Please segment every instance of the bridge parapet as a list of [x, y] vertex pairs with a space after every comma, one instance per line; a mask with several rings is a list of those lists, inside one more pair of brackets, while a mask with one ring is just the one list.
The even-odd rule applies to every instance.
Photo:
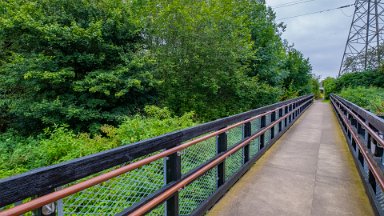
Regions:
[[365, 186], [368, 195], [374, 207], [379, 215], [384, 215], [384, 165], [384, 157], [383, 153], [384, 145], [384, 120], [366, 110], [336, 95], [331, 95], [331, 101], [338, 118], [339, 122], [342, 127], [345, 136], [359, 172]]
[[295, 121], [307, 108], [313, 102], [313, 96], [309, 95], [275, 104], [168, 134], [74, 160], [56, 165], [35, 170], [16, 176], [0, 180], [0, 206], [4, 209], [0, 215], [19, 215], [33, 210], [38, 215], [62, 215], [66, 214], [139, 215], [147, 213], [155, 215], [200, 215], [213, 206], [220, 197], [246, 172]]

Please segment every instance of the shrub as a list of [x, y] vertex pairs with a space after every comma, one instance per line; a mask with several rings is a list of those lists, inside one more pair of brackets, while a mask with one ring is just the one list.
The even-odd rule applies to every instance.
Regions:
[[327, 78], [322, 81], [322, 82], [324, 89], [325, 95], [325, 99], [329, 99], [329, 95], [333, 93], [335, 93], [336, 89], [336, 79], [332, 77], [327, 77]]
[[380, 116], [384, 116], [384, 89], [382, 88], [370, 87], [357, 87], [355, 88], [347, 88], [342, 90], [339, 94], [342, 97], [354, 103], [359, 106], [364, 108], [371, 112], [376, 114]]
[[145, 107], [146, 112], [146, 116], [137, 115], [132, 117], [126, 117], [122, 124], [117, 127], [109, 125], [102, 125], [100, 128], [101, 134], [81, 133], [77, 134], [66, 125], [52, 127], [44, 130], [43, 134], [38, 136], [25, 138], [12, 131], [7, 132], [0, 135], [0, 177], [5, 177], [28, 171], [31, 169], [54, 164], [110, 149], [123, 145], [125, 145], [180, 129], [195, 125], [193, 112], [187, 113], [182, 116], [173, 116], [167, 108], [160, 108], [153, 106]]

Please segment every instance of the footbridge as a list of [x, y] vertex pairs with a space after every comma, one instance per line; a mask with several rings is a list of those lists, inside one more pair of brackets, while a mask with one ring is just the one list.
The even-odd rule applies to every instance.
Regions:
[[371, 113], [336, 95], [332, 95], [330, 102], [314, 101], [313, 96], [308, 95], [246, 112], [154, 138], [59, 164], [34, 170], [23, 174], [0, 180], [0, 215], [192, 215], [373, 215], [384, 215], [384, 177], [383, 173], [384, 121]]

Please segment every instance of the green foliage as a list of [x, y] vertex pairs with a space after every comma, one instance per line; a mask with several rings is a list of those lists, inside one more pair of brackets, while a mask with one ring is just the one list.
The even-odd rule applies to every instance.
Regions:
[[151, 106], [146, 108], [148, 117], [143, 117], [138, 115], [131, 117], [126, 117], [122, 124], [118, 127], [114, 127], [109, 125], [102, 125], [100, 128], [101, 134], [76, 133], [67, 126], [54, 127], [46, 130], [40, 136], [25, 138], [12, 131], [7, 132], [0, 135], [0, 178], [24, 172], [34, 168], [50, 165], [91, 154], [99, 152], [160, 135], [169, 132], [192, 126], [196, 124], [194, 120], [194, 113], [187, 113], [180, 117], [171, 115], [167, 108], [161, 109], [157, 107]]
[[128, 5], [119, 0], [104, 0], [100, 1], [80, 0], [63, 1], [59, 0], [35, 0], [31, 1], [11, 0], [0, 3], [0, 64], [0, 109], [2, 113], [0, 125], [2, 130], [11, 127], [30, 133], [31, 129], [38, 131], [48, 126], [65, 123], [74, 128], [83, 130], [94, 123], [101, 124], [105, 123], [114, 124], [120, 121], [122, 116], [132, 113], [153, 99], [155, 82], [151, 70], [152, 61], [144, 51], [139, 27], [134, 23], [132, 13]]
[[320, 99], [321, 97], [320, 89], [320, 85], [319, 78], [317, 77], [312, 77], [310, 81], [311, 83], [311, 93], [314, 95], [315, 99]]
[[325, 99], [329, 99], [330, 94], [335, 93], [336, 93], [336, 84], [337, 86], [336, 81], [338, 81], [334, 78], [332, 77], [329, 77], [325, 78], [322, 82], [323, 88], [324, 86], [325, 95]]
[[309, 63], [309, 59], [305, 59], [302, 54], [298, 51], [294, 49], [290, 48], [287, 58], [284, 65], [284, 71], [288, 71], [287, 76], [283, 81], [283, 86], [286, 90], [285, 98], [291, 98], [306, 94], [313, 93], [312, 84], [313, 86], [312, 80], [312, 76], [311, 72], [312, 68]]
[[[228, 0], [198, 1], [173, 1], [161, 0], [159, 1], [138, 1], [135, 5], [138, 14], [142, 14], [141, 22], [145, 23], [144, 34], [156, 60], [156, 76], [160, 81], [159, 89], [160, 93], [160, 103], [178, 114], [194, 110], [200, 119], [210, 120], [258, 107], [265, 105], [265, 100], [272, 98], [271, 103], [284, 98], [282, 88], [290, 88], [283, 83], [288, 83], [298, 92], [294, 95], [302, 95], [310, 92], [309, 80], [311, 67], [306, 59], [297, 51], [284, 45], [280, 37], [280, 30], [282, 26], [275, 23], [275, 16], [272, 10], [256, 1], [243, 0], [239, 1]], [[290, 80], [284, 80], [288, 75]]]
[[71, 0], [67, 1], [53, 0], [11, 0], [1, 2], [0, 21], [0, 112], [0, 132], [11, 128], [16, 129], [27, 135], [55, 125], [65, 124], [77, 132], [94, 131], [102, 124], [118, 125], [126, 115], [131, 115], [141, 111], [145, 105], [155, 104], [170, 108], [172, 112], [181, 115], [186, 112], [195, 111], [198, 118], [204, 120], [214, 119], [265, 105], [268, 98], [270, 104], [278, 100], [310, 93], [310, 74], [311, 66], [301, 53], [283, 42], [280, 36], [285, 27], [281, 24], [276, 24], [274, 12], [264, 4], [250, 0], [176, 1], [161, 0], [157, 1], [85, 0]]
[[[244, 74], [245, 69], [241, 62], [247, 60], [251, 54], [249, 49], [252, 45], [249, 31], [243, 24], [246, 18], [240, 14], [234, 1], [221, 1], [215, 0], [210, 3], [202, 1], [164, 1], [147, 2], [144, 9], [143, 15], [150, 18], [147, 23], [147, 33], [155, 56], [157, 60], [157, 76], [161, 83], [160, 88], [163, 104], [179, 114], [194, 110], [200, 118], [209, 119], [225, 116], [230, 112], [235, 112], [240, 109], [233, 110], [234, 104], [239, 98], [238, 91], [240, 84], [246, 81]], [[237, 104], [237, 107], [243, 108], [244, 104]]]
[[343, 88], [363, 86], [367, 87], [371, 86], [383, 88], [384, 86], [384, 73], [377, 71], [367, 71], [363, 72], [347, 73], [339, 77], [336, 81], [336, 86], [335, 91], [339, 93]]
[[383, 88], [371, 87], [363, 87], [359, 86], [361, 87], [349, 88], [344, 89], [338, 94], [342, 97], [354, 103], [359, 106], [364, 108], [371, 112], [380, 116], [384, 116], [384, 90]]

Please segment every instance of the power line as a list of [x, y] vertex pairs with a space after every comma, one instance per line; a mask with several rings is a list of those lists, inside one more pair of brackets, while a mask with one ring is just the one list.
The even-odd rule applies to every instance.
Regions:
[[350, 7], [356, 5], [354, 4], [349, 4], [351, 5], [346, 5], [335, 8], [328, 9], [314, 12], [310, 13], [303, 14], [295, 16], [282, 18], [275, 20], [277, 21], [290, 19], [299, 17], [304, 16], [316, 14], [320, 13], [327, 12], [335, 10], [337, 10]]
[[294, 5], [306, 3], [316, 1], [314, 0], [301, 0], [299, 1], [294, 1], [286, 3], [273, 6], [270, 6], [274, 9], [282, 8], [285, 7], [294, 6]]

